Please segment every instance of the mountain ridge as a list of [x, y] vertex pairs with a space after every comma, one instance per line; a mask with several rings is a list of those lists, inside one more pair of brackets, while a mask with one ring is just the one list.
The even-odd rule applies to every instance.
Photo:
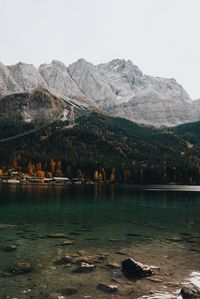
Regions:
[[154, 77], [143, 74], [141, 70], [129, 60], [119, 59], [114, 59], [107, 63], [103, 63], [94, 65], [82, 58], [68, 66], [58, 60], [54, 60], [48, 64], [42, 64], [37, 68], [33, 65], [20, 62], [16, 65], [6, 66], [0, 63], [0, 94], [4, 95], [13, 93], [30, 91], [40, 86], [49, 90], [52, 94], [78, 103], [89, 108], [94, 107], [98, 107], [108, 112], [113, 116], [117, 116], [125, 118], [138, 123], [160, 127], [165, 126], [167, 127], [200, 120], [200, 100], [192, 101], [181, 85], [177, 83], [175, 79], [169, 79], [158, 77]]

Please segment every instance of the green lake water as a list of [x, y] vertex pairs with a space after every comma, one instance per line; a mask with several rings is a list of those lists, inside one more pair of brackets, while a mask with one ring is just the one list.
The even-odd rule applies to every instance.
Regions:
[[[193, 189], [191, 187], [177, 188], [171, 187], [170, 190], [158, 189], [151, 187], [140, 189], [122, 186], [87, 185], [83, 186], [7, 185], [1, 184], [0, 189], [0, 298], [14, 298], [23, 299], [28, 298], [43, 299], [48, 298], [50, 293], [57, 292], [71, 298], [135, 298], [155, 292], [174, 293], [180, 288], [180, 284], [190, 278], [193, 273], [200, 273], [200, 193], [197, 187]], [[121, 269], [109, 268], [108, 263], [114, 262], [119, 264], [127, 257], [120, 252], [125, 253], [134, 259], [143, 263], [160, 267], [153, 279], [128, 280], [121, 273]], [[79, 258], [86, 257], [92, 260], [96, 266], [94, 272], [88, 273], [74, 273], [78, 263], [74, 262], [71, 266], [61, 265], [55, 263], [66, 254], [74, 257], [74, 261]], [[27, 262], [33, 265], [33, 272], [17, 275], [12, 273], [11, 269], [17, 262]], [[117, 284], [119, 288], [118, 295], [112, 295], [97, 289], [97, 283]], [[49, 238], [47, 235], [52, 233], [63, 233], [67, 237], [61, 239]], [[10, 252], [6, 252], [5, 247], [13, 244], [17, 246], [17, 250]], [[71, 240], [73, 244], [65, 246], [61, 243], [66, 240]], [[105, 259], [97, 259], [103, 255]]]

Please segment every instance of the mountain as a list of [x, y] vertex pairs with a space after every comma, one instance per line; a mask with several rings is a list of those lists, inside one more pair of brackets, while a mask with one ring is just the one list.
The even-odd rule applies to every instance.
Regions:
[[115, 59], [110, 62], [101, 64], [95, 65], [83, 59], [79, 59], [78, 61], [66, 67], [62, 62], [54, 60], [49, 64], [42, 64], [38, 69], [30, 64], [20, 63], [10, 66], [6, 66], [0, 63], [0, 93], [4, 95], [31, 91], [40, 86], [48, 90], [54, 95], [62, 98], [69, 103], [84, 109], [100, 108], [112, 115], [122, 117], [141, 124], [151, 125], [157, 127], [169, 127], [184, 123], [192, 122], [200, 120], [200, 100], [192, 101], [182, 86], [173, 79], [168, 79], [157, 77], [148, 76], [142, 73], [140, 69], [129, 60]]
[[37, 123], [50, 121], [59, 117], [62, 113], [64, 108], [63, 103], [60, 99], [53, 95], [47, 90], [41, 87], [38, 87], [32, 91], [20, 93], [16, 93], [3, 96], [0, 99], [0, 115], [4, 118], [8, 118], [19, 121], [32, 122]]
[[[130, 182], [135, 184], [158, 183], [200, 184], [200, 137], [199, 132], [200, 122], [189, 124], [185, 124], [181, 126], [167, 129], [158, 129], [151, 127], [142, 126], [122, 118], [115, 118], [96, 113], [90, 113], [80, 117], [76, 120], [77, 124], [73, 129], [67, 128], [65, 123], [59, 122], [50, 125], [30, 135], [11, 141], [0, 143], [0, 167], [12, 167], [14, 161], [18, 168], [27, 171], [30, 160], [37, 170], [38, 162], [46, 173], [51, 171], [50, 159], [54, 160], [64, 176], [82, 177], [93, 179], [95, 170], [103, 177], [109, 180], [111, 173], [115, 174], [116, 181]], [[6, 119], [0, 119], [0, 139], [17, 134], [32, 129], [35, 125], [32, 123], [27, 124]], [[56, 170], [52, 175], [56, 175]]]
[[39, 86], [41, 86], [45, 88], [48, 88], [48, 86], [43, 78], [35, 67], [31, 64], [27, 64], [20, 62], [15, 65], [9, 66], [8, 67], [8, 68], [12, 77], [18, 85], [22, 91], [29, 91], [34, 89], [38, 87]]
[[111, 113], [111, 115], [123, 117], [135, 122], [159, 127], [162, 126], [172, 126], [183, 123], [195, 121], [200, 119], [200, 105], [194, 105], [189, 96], [185, 91], [182, 86], [177, 83], [174, 79], [168, 79], [143, 75], [139, 68], [130, 61], [116, 59], [108, 63], [102, 64], [95, 66], [82, 59], [69, 66], [69, 73], [80, 88], [83, 93], [95, 100], [100, 107]]

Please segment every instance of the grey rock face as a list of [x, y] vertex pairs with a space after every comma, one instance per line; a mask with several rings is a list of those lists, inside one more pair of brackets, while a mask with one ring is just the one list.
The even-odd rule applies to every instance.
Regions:
[[0, 65], [0, 94], [14, 93], [20, 91], [18, 92], [22, 91], [22, 90], [19, 85], [15, 81], [11, 74], [9, 68], [4, 65], [1, 62]]
[[106, 110], [112, 107], [114, 102], [115, 96], [109, 83], [107, 79], [104, 75], [104, 74], [99, 71], [97, 66], [92, 65], [91, 63], [87, 62], [83, 59], [81, 59], [74, 63], [68, 67], [68, 70], [71, 77], [76, 83], [79, 87], [82, 92], [83, 93], [89, 98], [90, 98], [96, 102], [101, 108], [106, 108]]
[[35, 67], [31, 64], [27, 64], [20, 62], [18, 64], [11, 66], [8, 67], [12, 76], [12, 77], [18, 85], [22, 91], [29, 91], [40, 86], [46, 88], [48, 87], [46, 83]]
[[76, 97], [85, 97], [81, 92], [77, 85], [76, 84], [72, 79], [69, 74], [67, 70], [67, 67], [61, 62], [53, 60], [52, 63], [48, 64], [44, 64], [40, 65], [39, 70], [39, 71], [41, 75], [44, 79], [45, 80], [48, 87], [51, 91], [60, 95], [66, 96], [71, 97], [69, 96]]

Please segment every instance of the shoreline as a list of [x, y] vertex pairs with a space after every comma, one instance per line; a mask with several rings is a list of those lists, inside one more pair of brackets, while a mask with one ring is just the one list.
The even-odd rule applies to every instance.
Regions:
[[136, 184], [136, 185], [132, 184], [122, 183], [97, 182], [76, 183], [72, 182], [64, 183], [57, 183], [31, 182], [16, 182], [0, 181], [0, 185], [6, 185], [10, 186], [14, 185], [19, 186], [41, 186], [56, 187], [61, 186], [65, 187], [74, 186], [112, 186], [129, 189], [147, 191], [170, 191], [191, 192], [200, 192], [200, 185], [191, 185], [165, 184], [167, 185], [161, 184], [144, 184], [140, 185]]

